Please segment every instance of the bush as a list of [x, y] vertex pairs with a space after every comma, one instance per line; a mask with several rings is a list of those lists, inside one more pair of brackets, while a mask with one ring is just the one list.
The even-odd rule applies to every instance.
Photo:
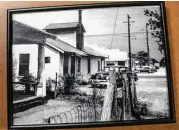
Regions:
[[145, 103], [144, 103], [137, 101], [136, 103], [136, 107], [134, 108], [136, 116], [137, 115], [141, 115], [139, 116], [146, 115], [144, 116], [148, 115], [148, 111], [149, 112], [147, 108], [147, 104]]
[[84, 76], [82, 75], [80, 75], [76, 77], [76, 83], [79, 85], [85, 85], [89, 84], [89, 76], [88, 75]]
[[21, 82], [36, 82], [37, 80], [33, 75], [33, 74], [28, 72], [27, 70], [24, 74], [24, 76], [20, 79], [18, 80]]

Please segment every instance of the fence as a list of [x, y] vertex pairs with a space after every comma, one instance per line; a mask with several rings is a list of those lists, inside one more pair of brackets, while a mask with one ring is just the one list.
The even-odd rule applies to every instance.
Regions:
[[95, 99], [92, 97], [90, 98], [86, 101], [84, 102], [86, 103], [82, 102], [81, 101], [80, 105], [77, 106], [73, 108], [68, 111], [61, 113], [58, 115], [51, 117], [47, 118], [49, 119], [44, 119], [44, 123], [46, 124], [47, 123], [53, 124], [54, 123], [69, 123], [86, 122], [93, 122], [100, 121], [101, 112], [102, 104], [102, 100], [100, 99]]
[[[133, 115], [133, 111], [135, 106], [136, 94], [134, 78], [129, 74], [123, 74], [123, 84], [122, 88], [117, 88], [114, 78], [115, 77], [115, 73], [111, 75], [112, 77], [110, 83], [104, 93], [97, 91], [94, 87], [93, 91], [93, 95], [85, 100], [81, 100], [80, 105], [77, 106], [73, 108], [68, 111], [61, 113], [58, 115], [44, 119], [44, 123], [76, 123], [87, 122], [108, 121], [109, 121], [130, 120]], [[103, 97], [100, 96], [103, 95]]]

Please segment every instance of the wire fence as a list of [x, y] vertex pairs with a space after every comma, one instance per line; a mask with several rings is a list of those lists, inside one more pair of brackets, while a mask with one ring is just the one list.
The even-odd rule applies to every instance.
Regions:
[[[65, 123], [73, 123], [92, 122], [97, 122], [102, 121], [102, 112], [104, 108], [104, 91], [99, 91], [99, 89], [95, 88], [93, 88], [93, 95], [89, 96], [85, 98], [82, 96], [78, 96], [78, 99], [73, 99], [78, 102], [79, 102], [79, 105], [75, 107], [74, 107], [68, 111], [63, 112], [57, 115], [44, 119], [44, 124], [48, 124]], [[128, 80], [129, 76], [126, 75], [124, 79], [123, 77], [123, 84], [121, 88], [115, 88], [112, 100], [111, 113], [111, 115], [108, 121], [114, 121], [129, 120], [133, 113], [132, 112], [132, 111], [134, 107], [136, 98], [135, 95], [136, 91], [135, 90], [135, 85], [134, 80], [131, 80], [129, 83]]]
[[51, 124], [56, 123], [69, 123], [86, 122], [93, 122], [100, 121], [101, 114], [102, 110], [102, 101], [101, 99], [97, 99], [89, 98], [85, 103], [81, 103], [81, 104], [73, 108], [68, 111], [60, 113], [61, 114], [52, 117], [48, 117], [50, 118], [44, 120], [45, 125], [47, 123]]
[[[103, 91], [98, 91], [98, 89], [94, 88], [93, 91], [93, 95], [87, 98], [83, 98], [83, 97], [76, 99], [75, 100], [79, 102], [79, 105], [75, 107], [74, 107], [68, 111], [63, 112], [57, 115], [44, 119], [44, 124], [48, 124], [65, 123], [73, 123], [92, 122], [96, 122], [101, 121], [101, 118], [104, 99], [102, 96], [103, 95]], [[121, 105], [122, 107], [122, 101], [121, 97], [117, 96], [115, 96], [115, 98], [113, 102], [113, 108], [111, 112], [112, 113], [111, 120], [121, 120], [122, 116], [122, 110]], [[120, 90], [116, 90], [116, 94], [118, 94]]]

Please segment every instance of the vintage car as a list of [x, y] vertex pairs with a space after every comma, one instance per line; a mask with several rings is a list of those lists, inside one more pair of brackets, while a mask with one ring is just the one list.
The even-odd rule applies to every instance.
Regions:
[[132, 74], [134, 76], [134, 80], [137, 81], [138, 79], [137, 74], [136, 74], [132, 72], [130, 72], [129, 68], [124, 66], [107, 66], [106, 68], [105, 66], [105, 71], [95, 73], [94, 75], [91, 75], [90, 82], [91, 80], [92, 87], [106, 88], [109, 83], [109, 71], [111, 68], [116, 70], [116, 83], [118, 88], [121, 87], [122, 87], [123, 83], [123, 79], [122, 74], [125, 73]]
[[136, 72], [132, 71], [130, 71], [129, 67], [124, 66], [120, 65], [116, 66], [112, 65], [114, 66], [108, 66], [104, 67], [105, 69], [105, 71], [109, 71], [111, 69], [115, 69], [116, 72], [120, 74], [119, 75], [123, 74], [124, 73], [131, 73], [134, 78], [135, 82], [136, 81], [138, 80], [138, 76], [137, 76]]
[[153, 68], [152, 68], [149, 66], [141, 66], [143, 67], [136, 68], [135, 71], [137, 73], [145, 72], [149, 73], [153, 73], [157, 71], [157, 69]]
[[[105, 71], [101, 72], [97, 72], [97, 73], [93, 75], [92, 74], [90, 79], [92, 86], [92, 87], [99, 88], [106, 88], [109, 83], [109, 72]], [[120, 87], [122, 83], [122, 77], [121, 79], [117, 73], [116, 75], [116, 81], [117, 87]]]

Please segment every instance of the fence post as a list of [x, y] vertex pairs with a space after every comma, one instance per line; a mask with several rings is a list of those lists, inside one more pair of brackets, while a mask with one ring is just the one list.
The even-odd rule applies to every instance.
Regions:
[[131, 85], [132, 97], [132, 101], [133, 109], [136, 105], [137, 97], [136, 91], [135, 80], [133, 76], [131, 80]]
[[131, 107], [132, 109], [132, 105], [131, 101], [132, 103], [131, 97], [132, 99], [131, 94], [131, 87], [130, 89], [131, 85], [130, 87], [131, 83], [131, 80], [129, 75], [127, 74], [123, 74], [123, 75], [125, 82], [125, 89], [124, 87], [125, 92], [123, 96], [123, 102], [124, 100], [123, 104], [124, 102], [123, 106], [123, 110], [124, 108], [123, 113], [123, 120], [130, 120], [130, 119], [132, 115], [131, 111], [132, 111]]
[[123, 80], [122, 93], [122, 120], [126, 120], [126, 76], [127, 78], [126, 74], [123, 74]]
[[111, 119], [112, 106], [114, 95], [115, 92], [114, 92], [116, 85], [116, 74], [114, 70], [110, 70], [109, 75], [109, 83], [106, 90], [105, 91], [104, 97], [104, 101], [102, 110], [101, 121], [110, 121]]

